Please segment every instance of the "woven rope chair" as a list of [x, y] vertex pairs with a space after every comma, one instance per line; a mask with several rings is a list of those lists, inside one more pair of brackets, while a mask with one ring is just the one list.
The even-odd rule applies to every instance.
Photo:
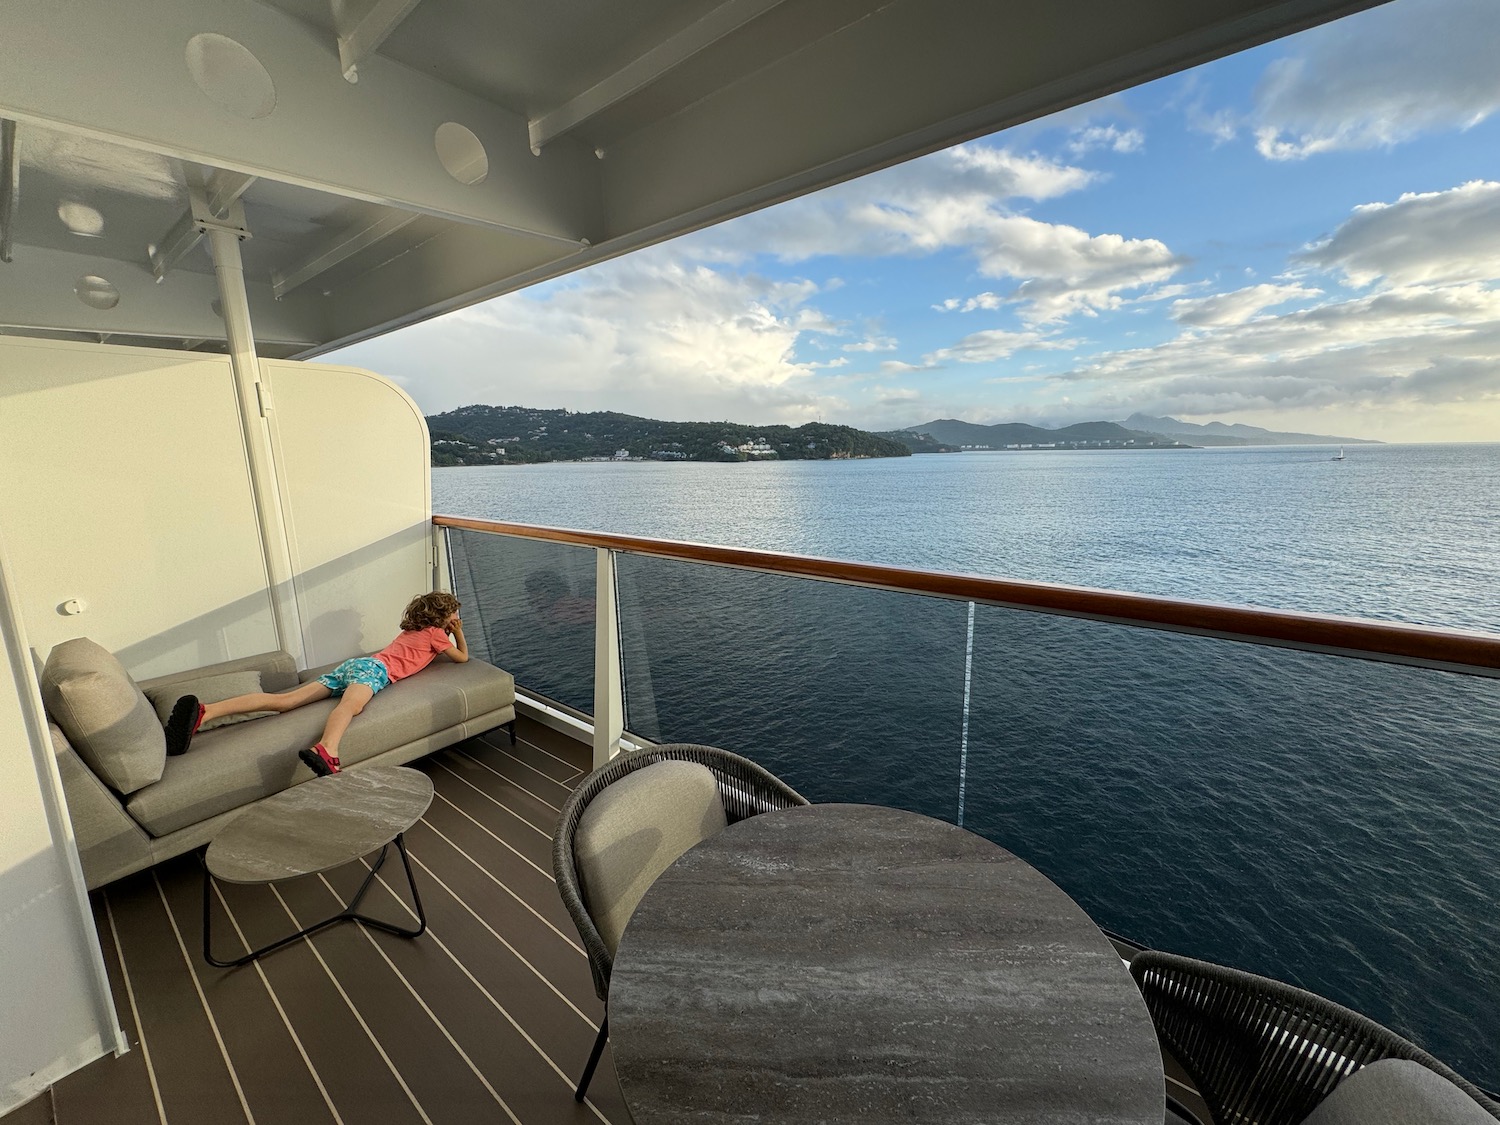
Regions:
[[1130, 969], [1143, 994], [1163, 1046], [1178, 1059], [1193, 1080], [1218, 1125], [1297, 1125], [1344, 1079], [1368, 1063], [1391, 1057], [1419, 1063], [1457, 1086], [1494, 1117], [1500, 1120], [1500, 1103], [1416, 1045], [1365, 1016], [1303, 989], [1246, 972], [1159, 951], [1142, 951], [1131, 960]]
[[600, 1027], [591, 1055], [575, 1092], [575, 1100], [582, 1101], [607, 1039], [607, 998], [613, 959], [585, 905], [577, 873], [574, 852], [574, 837], [584, 810], [599, 793], [631, 772], [664, 760], [687, 761], [706, 766], [715, 776], [729, 825], [764, 812], [804, 805], [810, 803], [778, 778], [748, 759], [721, 749], [693, 744], [667, 744], [622, 754], [582, 780], [563, 806], [553, 840], [553, 868], [559, 893], [576, 927], [588, 957], [597, 996], [606, 1003], [606, 1017]]

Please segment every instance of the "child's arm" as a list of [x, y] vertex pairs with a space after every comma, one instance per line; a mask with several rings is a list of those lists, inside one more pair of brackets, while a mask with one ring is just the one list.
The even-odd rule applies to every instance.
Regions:
[[451, 662], [460, 663], [468, 661], [469, 657], [467, 646], [462, 627], [461, 619], [456, 616], [449, 622], [449, 630], [455, 639], [455, 645], [445, 650], [444, 654]]

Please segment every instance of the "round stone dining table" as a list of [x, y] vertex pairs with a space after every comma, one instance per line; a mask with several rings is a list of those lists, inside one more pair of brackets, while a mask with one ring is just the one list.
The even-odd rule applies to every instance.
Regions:
[[869, 805], [818, 804], [752, 816], [693, 848], [658, 878], [639, 903], [620, 943], [609, 986], [608, 1017], [615, 1068], [636, 1125], [752, 1120], [764, 1125], [838, 1121], [1160, 1125], [1164, 1112], [1163, 1068], [1155, 1034], [1140, 994], [1113, 947], [1080, 907], [1043, 875], [1004, 849], [953, 825], [904, 811]]

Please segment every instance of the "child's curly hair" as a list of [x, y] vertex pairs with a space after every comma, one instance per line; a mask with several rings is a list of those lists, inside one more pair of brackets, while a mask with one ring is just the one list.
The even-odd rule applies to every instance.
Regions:
[[459, 611], [460, 604], [457, 598], [446, 592], [436, 591], [415, 596], [406, 606], [400, 625], [402, 631], [413, 631], [444, 625], [451, 615]]

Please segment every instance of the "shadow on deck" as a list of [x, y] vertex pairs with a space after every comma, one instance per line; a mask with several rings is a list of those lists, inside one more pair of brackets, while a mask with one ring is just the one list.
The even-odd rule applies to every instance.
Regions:
[[[514, 749], [502, 730], [478, 737], [412, 764], [433, 778], [436, 794], [429, 812], [406, 835], [430, 929], [413, 941], [357, 925], [336, 926], [239, 969], [213, 969], [201, 956], [201, 866], [193, 853], [95, 891], [93, 903], [118, 1014], [133, 1049], [93, 1063], [3, 1119], [6, 1125], [256, 1122], [491, 1123], [629, 1122], [607, 1051], [583, 1106], [571, 1096], [602, 1017], [584, 954], [551, 878], [551, 835], [563, 799], [587, 770], [589, 748], [523, 718]], [[227, 957], [233, 940], [261, 944], [329, 913], [357, 888], [367, 869], [362, 862], [319, 876], [262, 887], [221, 885], [214, 927], [216, 954]], [[410, 925], [401, 867], [388, 863], [365, 901], [368, 913]]]

